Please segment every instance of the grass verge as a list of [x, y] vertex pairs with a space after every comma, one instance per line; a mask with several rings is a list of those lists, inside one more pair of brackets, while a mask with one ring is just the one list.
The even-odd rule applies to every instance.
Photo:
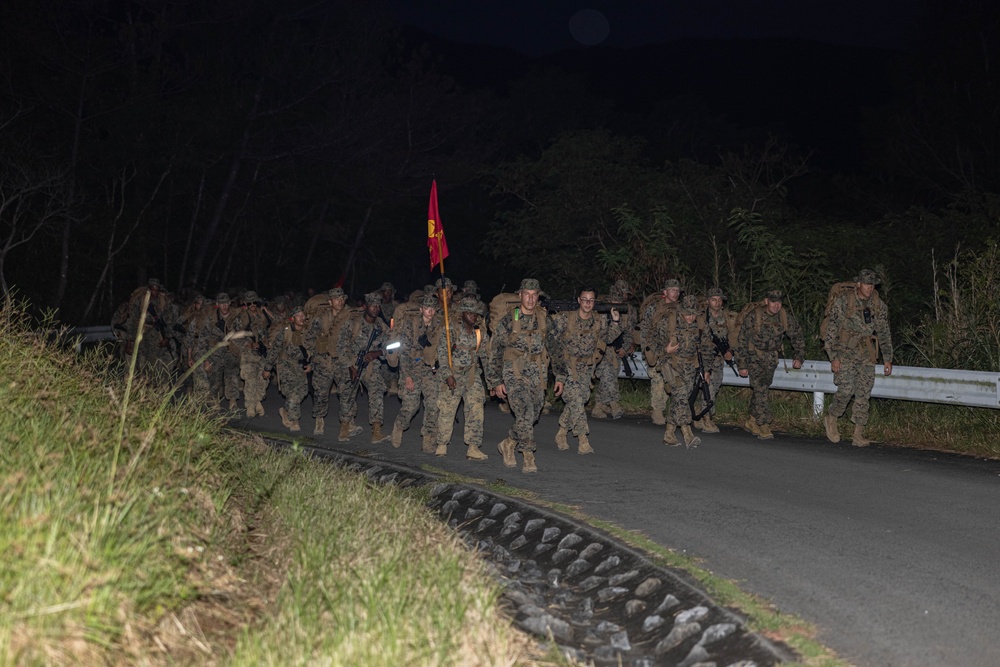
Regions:
[[226, 430], [219, 419], [207, 416], [187, 401], [165, 398], [163, 388], [132, 382], [100, 353], [82, 359], [56, 347], [25, 321], [22, 308], [0, 309], [1, 432], [0, 465], [0, 549], [5, 555], [0, 577], [0, 665], [98, 664], [172, 664], [483, 665], [550, 664], [562, 661], [537, 656], [532, 642], [496, 613], [497, 589], [480, 564], [424, 507], [419, 496], [395, 489], [375, 487], [294, 451], [278, 453]]

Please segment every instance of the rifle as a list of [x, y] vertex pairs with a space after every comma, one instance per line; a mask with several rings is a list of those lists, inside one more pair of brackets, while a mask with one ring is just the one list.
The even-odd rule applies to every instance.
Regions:
[[713, 344], [715, 347], [715, 353], [723, 358], [724, 361], [732, 368], [734, 372], [738, 374], [738, 368], [734, 356], [730, 359], [725, 359], [726, 353], [730, 351], [731, 347], [728, 339], [717, 336], [709, 325], [709, 331]]
[[[309, 365], [309, 359], [308, 352], [304, 345], [298, 345], [301, 355], [299, 362], [304, 371]], [[310, 370], [306, 372], [308, 392], [310, 396], [314, 395], [312, 380], [312, 371]]]
[[351, 392], [356, 391], [360, 382], [365, 369], [369, 363], [366, 358], [370, 350], [372, 345], [381, 332], [381, 329], [373, 325], [371, 333], [364, 349], [360, 350], [355, 361], [356, 374], [351, 383]]
[[161, 340], [172, 354], [176, 355], [176, 359], [180, 359], [180, 342], [170, 335], [166, 328], [164, 321], [160, 318], [154, 305], [151, 303], [147, 306], [148, 320], [151, 320], [155, 330], [160, 334]]
[[[705, 373], [705, 367], [702, 354], [699, 350], [697, 354], [698, 362], [694, 386], [688, 398], [688, 402], [691, 412], [693, 421], [698, 421], [714, 407], [714, 402], [711, 397], [710, 388], [704, 377]], [[701, 412], [696, 412], [695, 405], [700, 392], [705, 406]]]
[[[621, 351], [624, 347], [624, 335], [631, 332], [627, 330], [621, 333], [610, 345], [616, 352]], [[627, 378], [631, 379], [635, 375], [629, 359], [630, 355], [621, 356], [624, 366], [624, 371]]]

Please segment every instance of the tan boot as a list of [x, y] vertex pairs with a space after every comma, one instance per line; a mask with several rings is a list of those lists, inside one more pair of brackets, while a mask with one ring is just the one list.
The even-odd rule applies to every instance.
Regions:
[[325, 421], [324, 417], [316, 417], [315, 422], [313, 435], [324, 435], [325, 427]]
[[705, 433], [718, 433], [719, 429], [712, 419], [710, 415], [706, 414], [701, 421], [702, 421], [702, 425], [701, 430]]
[[467, 460], [479, 461], [483, 461], [488, 459], [488, 455], [482, 452], [477, 445], [473, 444], [469, 444], [467, 449], [466, 456]]
[[567, 437], [567, 433], [566, 428], [560, 427], [555, 437], [555, 441], [559, 450], [568, 450], [569, 448]]
[[760, 435], [760, 428], [757, 424], [753, 416], [749, 416], [743, 425], [744, 429], [755, 435]]
[[256, 412], [256, 416], [261, 416], [261, 417], [265, 416], [265, 412], [262, 403], [258, 401], [258, 402], [255, 403]]
[[401, 442], [403, 431], [402, 425], [398, 419], [395, 419], [393, 429], [391, 435], [391, 443], [394, 448], [398, 448], [401, 446]]
[[856, 424], [855, 427], [852, 440], [852, 445], [858, 447], [866, 447], [871, 444], [871, 441], [864, 436], [864, 426]]
[[287, 410], [282, 406], [279, 410], [279, 414], [283, 425], [287, 428], [291, 428], [291, 421], [288, 416]]
[[429, 435], [422, 435], [422, 445], [421, 449], [423, 453], [433, 454], [436, 453], [436, 449], [434, 441], [434, 437]]
[[347, 442], [351, 436], [350, 435], [350, 423], [346, 422], [341, 422], [338, 437], [338, 442]]
[[595, 403], [591, 413], [592, 418], [602, 419], [607, 418], [606, 405], [602, 403]]
[[509, 406], [506, 401], [501, 401], [500, 404], [500, 408], [501, 412], [508, 413], [509, 415], [510, 411], [510, 410]]
[[523, 460], [522, 473], [537, 473], [537, 468], [535, 462], [535, 457], [534, 452], [526, 449], [526, 450], [522, 452], [523, 456]]
[[301, 429], [298, 420], [289, 420], [289, 425], [288, 427], [291, 432], [297, 432], [301, 431]]
[[588, 435], [589, 434], [583, 433], [579, 435], [578, 442], [578, 453], [582, 455], [594, 453], [594, 451], [590, 445]]
[[774, 436], [768, 424], [763, 424], [758, 426], [759, 433], [758, 434], [759, 439], [773, 439]]
[[692, 427], [697, 429], [699, 430], [703, 430], [703, 423], [702, 419], [698, 419], [700, 420], [693, 421], [691, 425]]
[[838, 443], [841, 439], [837, 422], [837, 418], [830, 414], [824, 415], [824, 423], [826, 436], [831, 443]]
[[611, 417], [614, 421], [623, 417], [623, 411], [618, 402], [612, 402], [610, 405], [610, 410]]
[[349, 437], [353, 437], [359, 435], [363, 432], [363, 428], [352, 421], [349, 424]]
[[657, 409], [653, 409], [651, 414], [652, 422], [656, 425], [666, 425], [666, 420], [662, 410]]
[[390, 435], [383, 435], [382, 430], [382, 423], [377, 422], [372, 424], [371, 437], [371, 443], [374, 444], [380, 443], [389, 440]]
[[694, 435], [690, 424], [680, 425], [680, 429], [684, 440], [685, 447], [689, 448], [693, 448], [698, 446], [701, 442], [700, 437]]
[[666, 425], [665, 431], [663, 437], [664, 444], [671, 446], [677, 446], [681, 444], [676, 437], [676, 430], [677, 426], [671, 423]]
[[256, 414], [256, 409], [255, 404], [251, 402], [247, 402], [245, 406], [245, 412], [247, 418], [253, 418]]
[[517, 463], [515, 455], [515, 442], [509, 437], [501, 441], [498, 445], [498, 451], [502, 454], [504, 465], [507, 467], [516, 467]]
[[438, 444], [435, 449], [434, 455], [439, 457], [443, 457], [447, 455], [447, 444]]

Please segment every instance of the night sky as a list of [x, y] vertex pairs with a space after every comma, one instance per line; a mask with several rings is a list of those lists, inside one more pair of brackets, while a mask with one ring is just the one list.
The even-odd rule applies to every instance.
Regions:
[[452, 41], [508, 46], [528, 55], [540, 55], [564, 49], [600, 44], [611, 47], [626, 48], [686, 38], [725, 39], [796, 38], [848, 45], [902, 49], [914, 34], [922, 16], [922, 3], [917, 0], [770, 0], [750, 2], [743, 0], [640, 0], [624, 1], [594, 0], [587, 2], [564, 0], [389, 0], [389, 4], [403, 22]]

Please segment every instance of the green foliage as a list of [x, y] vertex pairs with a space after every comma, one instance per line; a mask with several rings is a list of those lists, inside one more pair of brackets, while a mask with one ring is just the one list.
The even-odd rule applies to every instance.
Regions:
[[616, 235], [608, 240], [606, 245], [598, 251], [597, 258], [605, 274], [615, 279], [624, 278], [636, 294], [652, 293], [661, 289], [666, 279], [685, 274], [686, 268], [679, 259], [676, 226], [665, 208], [657, 205], [647, 216], [639, 216], [627, 206], [620, 206], [613, 209], [613, 214], [618, 223]]

